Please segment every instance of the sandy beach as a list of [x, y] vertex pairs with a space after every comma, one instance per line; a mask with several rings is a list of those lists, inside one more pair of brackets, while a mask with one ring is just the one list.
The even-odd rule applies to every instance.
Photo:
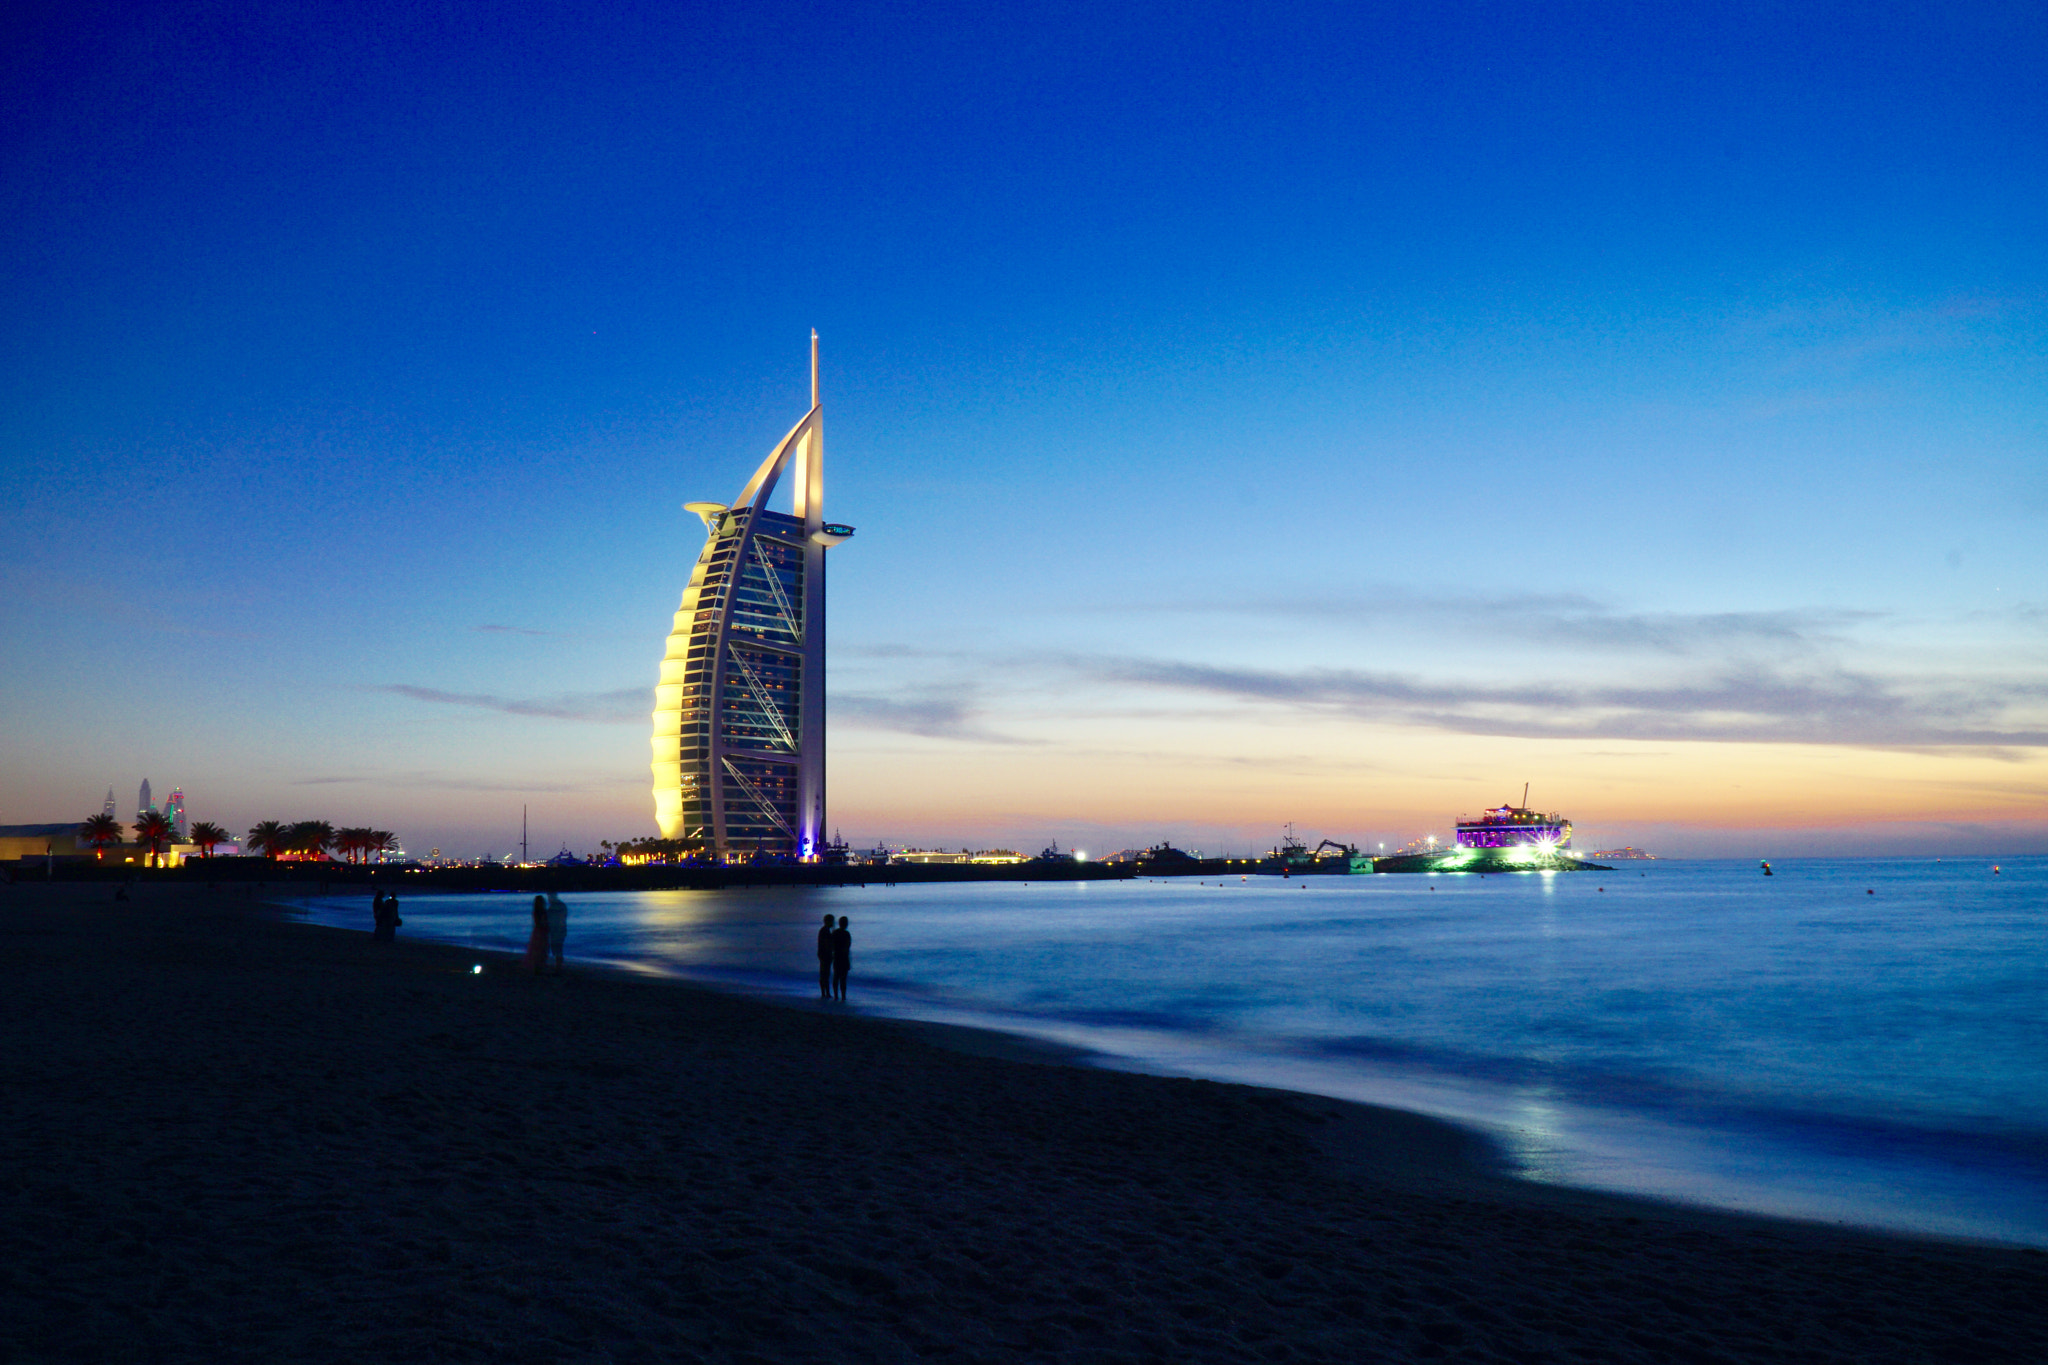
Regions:
[[1304, 1096], [1095, 1070], [1011, 1043], [585, 970], [533, 980], [506, 958], [421, 943], [375, 944], [363, 933], [278, 922], [253, 900], [145, 886], [116, 906], [109, 886], [0, 886], [0, 933], [22, 956], [5, 999], [4, 1110], [11, 1179], [0, 1183], [0, 1337], [8, 1360], [583, 1361], [1935, 1361], [2048, 1359], [2048, 1257], [2037, 1251], [1908, 1240], [1544, 1189], [1500, 1176], [1480, 1141], [1432, 1120]]

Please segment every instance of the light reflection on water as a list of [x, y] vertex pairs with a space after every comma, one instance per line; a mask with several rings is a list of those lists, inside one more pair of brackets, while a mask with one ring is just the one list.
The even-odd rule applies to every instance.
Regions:
[[[2018, 859], [1993, 879], [1987, 862], [1781, 862], [1768, 882], [1748, 863], [1660, 863], [1566, 876], [1178, 879], [1168, 882], [925, 885], [571, 894], [570, 956], [796, 1000], [816, 1000], [814, 934], [822, 913], [849, 915], [855, 937], [852, 994], [860, 1011], [998, 1028], [1096, 1052], [1118, 1066], [1269, 1084], [1421, 1110], [1482, 1125], [1531, 1177], [1874, 1225], [2048, 1244], [2048, 860]], [[524, 946], [530, 895], [408, 896], [403, 933], [517, 953]], [[310, 918], [368, 929], [367, 896], [305, 901]]]

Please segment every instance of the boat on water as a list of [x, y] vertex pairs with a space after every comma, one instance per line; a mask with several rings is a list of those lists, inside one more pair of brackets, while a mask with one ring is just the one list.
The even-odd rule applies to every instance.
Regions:
[[1255, 870], [1263, 874], [1288, 876], [1369, 874], [1375, 870], [1373, 857], [1363, 853], [1355, 846], [1324, 839], [1312, 850], [1295, 836], [1292, 822], [1285, 826], [1282, 842], [1261, 860]]
[[1034, 863], [1073, 864], [1078, 861], [1077, 856], [1073, 851], [1063, 851], [1059, 849], [1056, 837], [1046, 849], [1042, 850], [1037, 856], [1029, 861]]
[[1167, 841], [1149, 848], [1133, 860], [1141, 871], [1154, 875], [1175, 875], [1199, 870], [1201, 861], [1198, 857], [1175, 847]]
[[1306, 846], [1294, 835], [1294, 825], [1290, 822], [1285, 825], [1282, 840], [1259, 861], [1256, 872], [1288, 876], [1307, 873], [1312, 870], [1311, 861]]

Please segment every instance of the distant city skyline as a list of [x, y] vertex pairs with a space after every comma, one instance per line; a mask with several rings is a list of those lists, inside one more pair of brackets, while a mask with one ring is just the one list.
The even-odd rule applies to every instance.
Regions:
[[1873, 5], [1260, 10], [1233, 5], [585, 12], [564, 23], [532, 13], [375, 5], [319, 15], [233, 3], [205, 15], [31, 8], [0, 103], [10, 131], [0, 218], [0, 433], [17, 493], [0, 512], [0, 823], [85, 819], [118, 773], [176, 774], [203, 820], [371, 823], [416, 849], [505, 852], [528, 804], [535, 850], [655, 834], [647, 787], [651, 662], [697, 554], [681, 504], [729, 488], [802, 410], [808, 330], [825, 338], [833, 413], [832, 509], [860, 538], [832, 567], [828, 819], [850, 839], [976, 846], [1269, 848], [1290, 819], [1309, 840], [1401, 841], [1518, 794], [1572, 819], [1581, 845], [1705, 855], [2048, 853], [2048, 19], [2038, 7]]

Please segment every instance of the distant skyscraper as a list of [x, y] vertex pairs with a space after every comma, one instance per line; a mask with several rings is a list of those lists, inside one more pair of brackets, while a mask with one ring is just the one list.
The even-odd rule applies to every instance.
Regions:
[[181, 788], [175, 788], [166, 801], [165, 811], [178, 842], [186, 842], [188, 833], [187, 817], [184, 805], [184, 795]]
[[153, 809], [151, 801], [151, 788], [149, 780], [145, 777], [141, 783], [138, 801], [138, 815], [146, 813]]
[[[702, 839], [721, 856], [758, 851], [813, 858], [820, 850], [825, 819], [825, 551], [854, 533], [822, 518], [822, 415], [815, 331], [811, 339], [811, 407], [766, 458], [730, 507], [706, 501], [686, 504], [704, 523], [708, 537], [681, 600], [659, 674], [652, 741], [655, 814], [662, 838]], [[779, 480], [793, 464], [793, 508], [788, 515], [766, 510]]]
[[110, 786], [107, 791], [103, 808], [103, 814], [110, 818], [115, 817], [117, 809], [115, 797]]

